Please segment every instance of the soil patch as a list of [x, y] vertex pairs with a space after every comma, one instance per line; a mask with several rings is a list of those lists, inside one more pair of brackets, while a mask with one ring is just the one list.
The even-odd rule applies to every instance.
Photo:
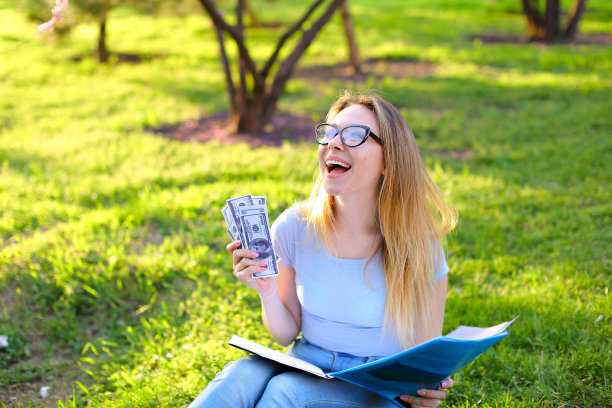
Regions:
[[254, 148], [262, 146], [281, 146], [284, 141], [296, 142], [312, 140], [314, 131], [313, 122], [309, 117], [295, 115], [288, 113], [278, 113], [266, 127], [263, 133], [244, 133], [232, 134], [227, 131], [229, 116], [227, 110], [213, 115], [176, 124], [164, 125], [158, 128], [149, 128], [145, 130], [173, 140], [206, 142], [212, 140], [217, 140], [223, 143], [232, 143], [245, 142]]

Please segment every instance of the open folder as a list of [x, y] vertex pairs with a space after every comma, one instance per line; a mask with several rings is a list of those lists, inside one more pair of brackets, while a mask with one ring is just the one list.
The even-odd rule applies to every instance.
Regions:
[[235, 335], [230, 339], [229, 344], [233, 346], [293, 368], [301, 370], [326, 379], [338, 378], [372, 391], [394, 402], [399, 406], [404, 406], [397, 402], [396, 397], [407, 394], [416, 396], [419, 389], [436, 389], [444, 379], [454, 374], [473, 361], [481, 354], [509, 334], [507, 329], [516, 319], [510, 321], [491, 327], [485, 328], [462, 326], [444, 336], [438, 337], [399, 353], [346, 370], [335, 372], [324, 372], [318, 367], [300, 359], [258, 344]]

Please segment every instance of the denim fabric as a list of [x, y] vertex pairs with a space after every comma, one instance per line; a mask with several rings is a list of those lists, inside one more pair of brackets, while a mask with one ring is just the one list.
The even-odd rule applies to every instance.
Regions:
[[[189, 408], [304, 408], [392, 408], [400, 406], [383, 398], [372, 392], [341, 380], [320, 378], [310, 374], [293, 370], [257, 356], [250, 355], [229, 364], [212, 380], [201, 394], [192, 403]], [[287, 353], [319, 366], [325, 371], [337, 371], [353, 367], [376, 359], [379, 357], [357, 357], [342, 353], [332, 352], [313, 345], [302, 339], [298, 339]]]

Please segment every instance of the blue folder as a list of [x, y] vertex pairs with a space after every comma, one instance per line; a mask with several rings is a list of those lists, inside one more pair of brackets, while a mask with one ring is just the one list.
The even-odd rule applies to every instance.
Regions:
[[332, 377], [341, 379], [372, 391], [392, 401], [400, 395], [407, 394], [417, 396], [418, 389], [437, 389], [442, 381], [455, 373], [474, 360], [485, 351], [503, 338], [508, 335], [507, 330], [486, 338], [477, 340], [461, 340], [440, 336], [403, 352], [353, 368], [337, 372], [328, 373]]
[[319, 368], [309, 363], [234, 335], [228, 344], [283, 364], [302, 370], [326, 379], [337, 378], [354, 384], [374, 392], [392, 401], [398, 406], [405, 407], [397, 398], [401, 395], [417, 395], [418, 389], [437, 389], [443, 380], [454, 374], [473, 361], [486, 350], [508, 335], [507, 329], [516, 319], [488, 328], [461, 326], [449, 334], [435, 338], [397, 354], [349, 369], [336, 372], [324, 372]]

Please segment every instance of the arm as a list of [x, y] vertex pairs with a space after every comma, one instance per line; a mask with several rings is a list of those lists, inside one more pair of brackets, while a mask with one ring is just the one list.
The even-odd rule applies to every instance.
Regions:
[[286, 346], [294, 340], [300, 331], [301, 327], [301, 312], [296, 290], [295, 281], [295, 271], [279, 264], [279, 274], [277, 278], [278, 289], [276, 293], [270, 296], [261, 298], [262, 306], [262, 318], [265, 326], [279, 344]]
[[[432, 322], [433, 336], [435, 337], [442, 334], [446, 298], [448, 282], [446, 275], [434, 282], [433, 293], [433, 314], [434, 321]], [[406, 395], [400, 397], [401, 400], [411, 404], [411, 408], [438, 407], [441, 399], [445, 398], [446, 394], [444, 390], [453, 387], [454, 382], [451, 378], [444, 380], [438, 390], [419, 390], [418, 393], [421, 397]], [[417, 344], [430, 340], [427, 338], [417, 338]]]
[[265, 326], [271, 334], [281, 345], [285, 346], [291, 343], [300, 331], [301, 325], [300, 309], [295, 286], [295, 271], [279, 264], [280, 274], [276, 277], [253, 279], [252, 274], [266, 270], [263, 264], [255, 259], [258, 255], [247, 249], [238, 249], [242, 243], [238, 240], [229, 244], [226, 249], [233, 257], [233, 266], [234, 274], [241, 282], [257, 291], [260, 296], [262, 304], [262, 317]]

